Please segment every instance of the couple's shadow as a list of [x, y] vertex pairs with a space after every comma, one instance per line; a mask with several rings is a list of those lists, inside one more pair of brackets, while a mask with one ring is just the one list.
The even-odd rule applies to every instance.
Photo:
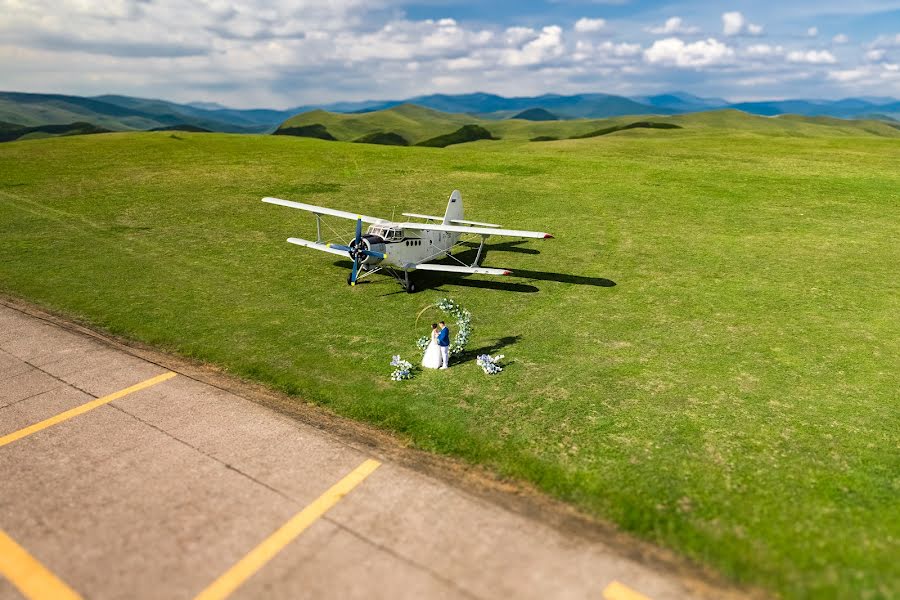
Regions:
[[484, 354], [493, 355], [507, 347], [515, 344], [522, 338], [518, 334], [511, 336], [506, 336], [496, 339], [492, 342], [476, 349], [466, 349], [460, 354], [454, 357], [452, 364], [460, 364], [475, 361], [478, 356]]

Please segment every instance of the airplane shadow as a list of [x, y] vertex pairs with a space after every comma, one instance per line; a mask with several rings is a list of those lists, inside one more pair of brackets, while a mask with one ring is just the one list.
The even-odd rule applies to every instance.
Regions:
[[[527, 243], [527, 240], [514, 240], [505, 242], [485, 244], [485, 255], [489, 252], [510, 252], [533, 255], [537, 255], [542, 252], [534, 248], [526, 247], [520, 247], [521, 244]], [[464, 242], [459, 244], [470, 249], [459, 255], [464, 255], [471, 251], [472, 255], [471, 259], [473, 260], [479, 244], [472, 242]]]
[[[511, 276], [500, 278], [474, 278], [465, 274], [458, 274], [418, 271], [411, 275], [415, 284], [417, 291], [432, 290], [441, 290], [444, 285], [522, 293], [535, 293], [541, 290], [531, 282], [540, 281], [553, 281], [572, 284], [608, 288], [617, 286], [616, 282], [606, 278], [554, 272], [514, 269]], [[343, 260], [333, 262], [335, 266], [349, 270], [352, 266], [351, 262]], [[457, 257], [464, 262], [474, 260], [474, 250], [471, 257], [464, 256], [468, 253], [460, 253]], [[369, 283], [374, 280], [364, 279], [359, 284]], [[525, 281], [513, 281], [518, 278]], [[385, 271], [383, 275], [390, 276]], [[396, 293], [402, 293], [401, 289]]]

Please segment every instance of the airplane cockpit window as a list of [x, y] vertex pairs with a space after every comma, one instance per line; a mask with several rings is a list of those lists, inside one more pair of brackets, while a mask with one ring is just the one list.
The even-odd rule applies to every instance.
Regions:
[[368, 234], [380, 237], [384, 240], [390, 242], [403, 240], [403, 233], [401, 229], [390, 227], [386, 227], [379, 225], [370, 225], [367, 231]]

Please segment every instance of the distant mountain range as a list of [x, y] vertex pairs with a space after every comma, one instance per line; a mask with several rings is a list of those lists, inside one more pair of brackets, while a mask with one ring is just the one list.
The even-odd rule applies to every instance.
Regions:
[[[252, 133], [271, 132], [294, 115], [318, 109], [339, 113], [363, 113], [387, 109], [406, 104], [413, 104], [447, 113], [469, 114], [488, 119], [505, 119], [521, 114], [563, 119], [588, 118], [595, 119], [629, 115], [672, 115], [722, 109], [735, 109], [757, 115], [770, 116], [789, 114], [861, 119], [900, 120], [900, 101], [894, 98], [864, 97], [835, 100], [786, 100], [732, 103], [720, 98], [705, 98], [682, 92], [628, 98], [609, 94], [544, 95], [531, 97], [507, 97], [484, 93], [453, 95], [437, 94], [392, 101], [342, 102], [300, 106], [286, 110], [256, 109], [231, 109], [215, 103], [201, 102], [182, 104], [167, 101], [115, 95], [88, 97], [54, 94], [35, 94], [0, 91], [0, 121], [25, 127], [77, 123], [87, 123], [110, 130], [135, 130], [197, 128], [221, 132]], [[525, 112], [541, 108], [541, 113]]]

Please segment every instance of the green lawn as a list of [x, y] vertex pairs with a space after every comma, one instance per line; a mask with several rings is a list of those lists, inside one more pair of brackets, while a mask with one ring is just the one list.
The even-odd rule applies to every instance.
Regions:
[[[633, 130], [587, 140], [555, 142], [487, 141], [440, 149], [375, 146], [284, 137], [212, 134], [120, 133], [0, 144], [0, 288], [122, 335], [212, 363], [400, 434], [422, 448], [452, 454], [534, 483], [555, 496], [720, 570], [737, 582], [759, 585], [787, 598], [897, 598], [900, 588], [900, 139], [869, 134], [863, 126], [766, 119], [764, 125], [721, 114], [679, 130]], [[555, 233], [555, 240], [501, 246], [488, 254], [484, 265], [511, 268], [518, 278], [421, 278], [422, 293], [407, 295], [387, 277], [350, 289], [338, 258], [285, 244], [287, 236], [315, 237], [314, 219], [304, 213], [259, 202], [268, 195], [388, 216], [402, 212], [441, 213], [452, 188], [462, 189], [469, 219]], [[392, 353], [416, 360], [416, 312], [441, 296], [451, 296], [474, 313], [473, 349], [499, 348], [509, 362], [506, 372], [489, 379], [471, 361], [400, 384], [388, 381]], [[353, 224], [331, 221], [347, 233]]]

